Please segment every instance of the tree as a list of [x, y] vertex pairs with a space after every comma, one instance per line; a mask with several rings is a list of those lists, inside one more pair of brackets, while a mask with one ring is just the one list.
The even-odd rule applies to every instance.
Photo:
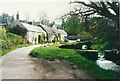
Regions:
[[44, 25], [48, 25], [49, 21], [47, 17], [47, 14], [44, 12], [43, 12], [39, 14], [39, 22]]
[[[89, 21], [89, 32], [90, 32], [92, 36], [92, 40], [93, 40], [95, 44], [101, 45], [105, 43], [106, 43], [107, 46], [105, 47], [108, 49], [113, 49], [111, 48], [118, 49], [118, 38], [117, 34], [118, 34], [115, 29], [115, 27], [114, 29], [115, 23], [111, 20], [105, 18], [99, 17], [100, 18], [96, 17], [98, 18], [95, 17], [93, 19], [92, 17]], [[109, 31], [108, 29], [109, 27]]]
[[55, 24], [54, 20], [53, 22], [49, 22], [47, 25], [50, 27], [53, 27], [54, 23]]
[[[75, 1], [72, 3], [76, 3], [81, 4], [89, 8], [89, 9], [84, 11], [78, 10], [72, 14], [74, 14], [78, 15], [81, 14], [86, 18], [85, 21], [85, 26], [86, 24], [85, 28], [86, 26], [88, 30], [88, 27], [91, 31], [91, 35], [92, 33], [93, 39], [94, 39], [98, 42], [100, 42], [101, 40], [102, 44], [106, 42], [107, 42], [108, 47], [113, 48], [115, 48], [119, 50], [119, 43], [120, 45], [118, 38], [119, 40], [119, 28], [118, 24], [119, 20], [119, 4], [118, 0], [113, 1], [111, 0], [102, 0], [95, 2], [94, 0], [94, 2], [91, 0], [88, 2], [90, 3], [87, 3], [79, 1]], [[96, 18], [91, 17], [88, 16], [92, 15], [94, 14], [94, 17], [96, 16]]]
[[14, 18], [14, 16], [11, 16], [6, 13], [2, 13], [4, 14], [0, 15], [0, 23], [4, 24], [13, 22]]
[[77, 33], [79, 33], [81, 29], [80, 24], [79, 16], [72, 15], [72, 16], [67, 19], [65, 23], [64, 21], [64, 28], [69, 35], [75, 35], [75, 36], [79, 34]]
[[27, 32], [27, 29], [19, 26], [19, 25], [16, 26], [10, 29], [10, 32], [18, 35], [23, 37], [24, 38]]
[[[85, 17], [86, 16], [91, 15], [96, 13], [100, 15], [109, 19], [112, 19], [116, 24], [117, 25], [118, 25], [119, 17], [119, 5], [118, 0], [113, 1], [111, 0], [103, 0], [105, 1], [101, 0], [96, 2], [90, 1], [89, 0], [90, 3], [89, 4], [84, 2], [78, 1], [74, 1], [73, 3], [83, 4], [84, 5], [90, 8], [89, 10], [83, 12], [79, 12], [79, 13], [83, 13]], [[120, 28], [117, 26], [119, 28], [117, 30]]]

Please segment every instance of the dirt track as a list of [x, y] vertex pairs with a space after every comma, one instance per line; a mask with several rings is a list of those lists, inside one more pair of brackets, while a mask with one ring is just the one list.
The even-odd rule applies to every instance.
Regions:
[[84, 71], [80, 69], [76, 68], [78, 67], [69, 62], [65, 61], [61, 61], [57, 59], [52, 61], [51, 61], [44, 59], [40, 58], [38, 59], [34, 59], [34, 63], [35, 61], [36, 67], [33, 69], [37, 71], [37, 72], [41, 72], [43, 80], [44, 79], [94, 79], [94, 78], [87, 74], [86, 71]]

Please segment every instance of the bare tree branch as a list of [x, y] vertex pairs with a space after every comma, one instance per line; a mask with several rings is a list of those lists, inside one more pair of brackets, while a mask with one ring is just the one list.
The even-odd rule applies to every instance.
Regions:
[[[118, 19], [119, 11], [118, 2], [114, 2], [106, 1], [102, 2], [104, 1], [96, 2], [90, 1], [90, 4], [83, 2], [79, 1], [75, 1], [71, 3], [76, 3], [84, 5], [91, 8], [92, 9], [92, 10], [91, 10], [85, 12], [89, 14], [85, 14], [88, 15], [91, 15], [92, 13], [92, 11], [93, 10], [94, 12], [93, 14], [96, 12], [102, 16], [106, 16], [104, 17], [111, 19], [117, 23], [118, 23]], [[112, 12], [111, 11], [112, 9], [115, 13], [115, 14]], [[88, 12], [91, 12], [91, 14], [90, 14]], [[111, 10], [109, 10], [110, 7]], [[80, 11], [80, 13], [81, 13], [81, 12]]]

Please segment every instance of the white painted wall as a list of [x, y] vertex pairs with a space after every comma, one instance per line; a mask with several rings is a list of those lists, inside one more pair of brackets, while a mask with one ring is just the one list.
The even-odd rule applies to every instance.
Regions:
[[35, 37], [36, 39], [36, 44], [38, 44], [38, 36], [42, 34], [43, 33], [31, 32], [33, 31], [28, 31], [27, 33], [28, 41], [33, 44], [35, 44]]
[[65, 39], [66, 36], [67, 38], [67, 35], [61, 34], [61, 40], [64, 41]]

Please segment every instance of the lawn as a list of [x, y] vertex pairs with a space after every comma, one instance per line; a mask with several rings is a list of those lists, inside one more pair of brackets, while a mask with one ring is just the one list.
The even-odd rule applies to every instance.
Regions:
[[119, 78], [120, 74], [117, 72], [113, 72], [115, 71], [101, 69], [100, 67], [96, 65], [96, 63], [85, 58], [76, 52], [79, 50], [69, 49], [62, 49], [57, 47], [59, 46], [55, 45], [53, 45], [49, 47], [42, 47], [36, 48], [31, 51], [29, 55], [32, 55], [30, 56], [35, 57], [49, 59], [54, 60], [55, 58], [63, 60], [61, 59], [63, 59], [67, 61], [71, 62], [77, 65], [80, 69], [84, 69], [85, 70], [91, 75], [98, 79], [103, 80], [104, 80], [108, 81], [109, 78], [109, 81], [114, 81], [115, 81], [116, 78], [116, 81], [119, 79], [118, 76]]

